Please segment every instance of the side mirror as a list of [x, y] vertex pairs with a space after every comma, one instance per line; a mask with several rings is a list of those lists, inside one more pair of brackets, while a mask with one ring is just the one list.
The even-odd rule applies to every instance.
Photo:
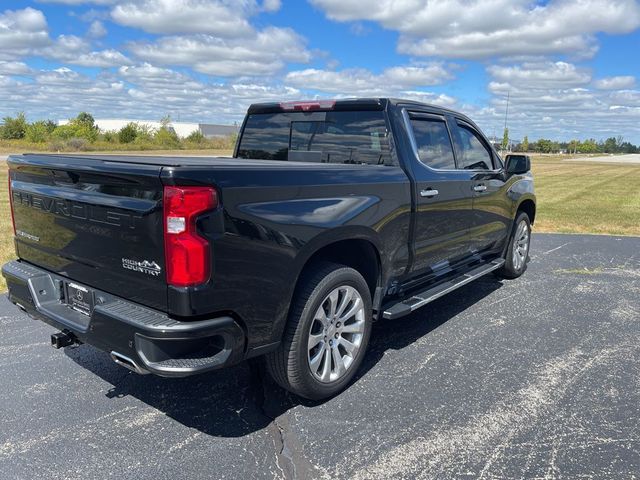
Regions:
[[531, 170], [531, 161], [529, 155], [510, 154], [506, 156], [505, 164], [506, 166], [506, 174], [524, 174]]

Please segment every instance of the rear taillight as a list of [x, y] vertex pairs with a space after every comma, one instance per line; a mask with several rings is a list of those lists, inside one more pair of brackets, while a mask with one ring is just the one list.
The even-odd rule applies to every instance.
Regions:
[[9, 172], [8, 177], [8, 188], [9, 204], [13, 229], [14, 235], [16, 234], [15, 219], [14, 217], [13, 206], [12, 190], [11, 185], [11, 176]]
[[218, 203], [215, 189], [209, 187], [165, 186], [163, 195], [164, 209], [164, 235], [167, 284], [182, 287], [198, 285], [207, 282], [210, 277], [210, 247], [208, 241], [198, 234], [196, 224], [197, 217], [207, 211], [215, 209]]

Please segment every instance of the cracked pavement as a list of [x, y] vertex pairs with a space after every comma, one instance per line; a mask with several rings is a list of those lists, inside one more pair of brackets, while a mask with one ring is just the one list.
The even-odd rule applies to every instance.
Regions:
[[53, 478], [135, 478], [139, 479], [220, 478], [439, 478], [525, 479], [584, 478], [640, 478], [640, 238], [575, 235], [534, 234], [528, 272], [518, 280], [500, 281], [490, 276], [466, 286], [403, 319], [376, 323], [367, 357], [357, 379], [346, 392], [324, 403], [305, 402], [279, 390], [264, 373], [259, 361], [183, 380], [136, 375], [114, 364], [106, 354], [86, 345], [57, 352], [48, 345], [53, 328], [24, 316], [3, 297], [0, 301], [0, 421], [0, 478], [24, 479]]

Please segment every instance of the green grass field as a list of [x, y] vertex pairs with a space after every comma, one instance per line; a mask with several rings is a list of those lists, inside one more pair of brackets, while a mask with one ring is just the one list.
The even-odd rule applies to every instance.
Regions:
[[[2, 264], [14, 256], [13, 234], [11, 222], [11, 217], [9, 207], [8, 189], [7, 170], [7, 166], [5, 162], [1, 160], [0, 165], [0, 261]], [[0, 291], [6, 291], [6, 285], [4, 277], [0, 277]]]
[[[640, 236], [640, 165], [627, 165], [565, 162], [559, 157], [543, 157], [539, 156], [532, 159], [538, 203], [537, 217], [534, 230], [540, 232], [589, 233], [631, 235]], [[0, 264], [14, 257], [14, 251], [9, 203], [7, 191], [7, 167], [4, 161], [0, 163]], [[177, 151], [144, 152], [144, 154], [190, 155], [229, 155], [230, 151]], [[0, 277], [0, 291], [4, 291], [6, 287], [4, 279]]]
[[536, 192], [538, 201], [535, 231], [544, 232], [615, 234], [629, 235], [640, 235], [640, 164], [617, 164], [564, 162], [560, 157], [534, 157], [532, 161]]

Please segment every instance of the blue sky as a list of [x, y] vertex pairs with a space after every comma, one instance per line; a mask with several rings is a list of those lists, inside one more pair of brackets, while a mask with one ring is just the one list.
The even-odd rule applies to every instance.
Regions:
[[97, 117], [153, 120], [169, 114], [176, 120], [227, 123], [240, 121], [249, 103], [323, 97], [388, 96], [412, 98], [464, 111], [477, 121], [489, 135], [502, 133], [507, 94], [511, 100], [509, 126], [513, 138], [598, 139], [619, 135], [640, 144], [640, 61], [640, 3], [635, 0], [553, 0], [545, 1], [497, 0], [294, 0], [17, 0], [0, 2], [0, 116], [25, 111], [30, 119], [70, 117], [85, 109]]

